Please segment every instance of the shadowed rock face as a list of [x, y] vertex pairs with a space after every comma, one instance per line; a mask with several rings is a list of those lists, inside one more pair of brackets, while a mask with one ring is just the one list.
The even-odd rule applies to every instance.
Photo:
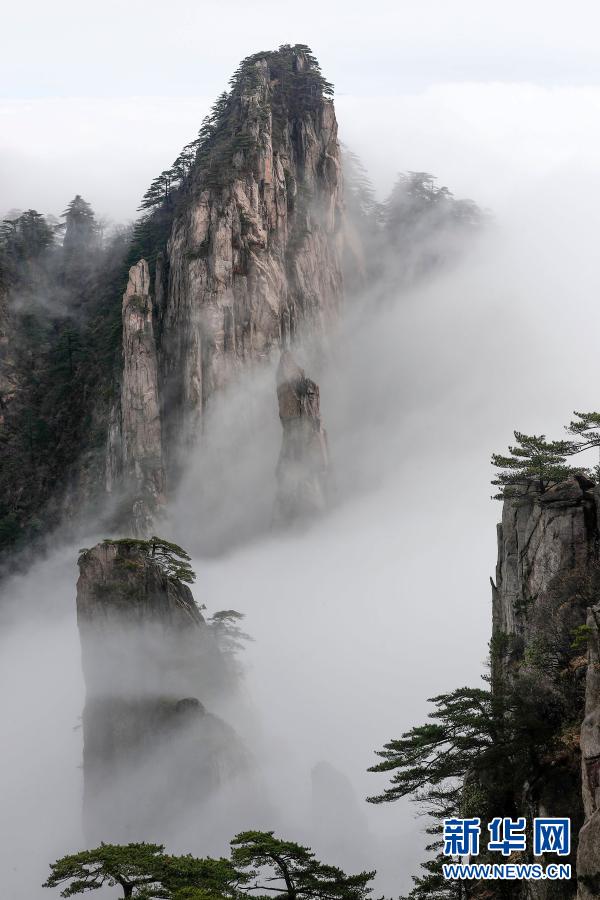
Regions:
[[275, 523], [284, 523], [306, 518], [325, 510], [328, 502], [329, 461], [326, 433], [322, 425], [320, 414], [319, 389], [315, 382], [306, 377], [303, 369], [299, 367], [289, 352], [283, 352], [277, 374], [277, 392], [280, 418], [283, 430], [281, 450], [277, 467], [277, 490], [274, 515]]
[[106, 542], [86, 551], [80, 559], [80, 575], [77, 587], [77, 617], [81, 639], [86, 698], [83, 720], [84, 756], [84, 821], [87, 840], [138, 840], [142, 836], [156, 836], [180, 818], [200, 808], [221, 781], [249, 768], [248, 758], [232, 728], [207, 710], [198, 697], [212, 704], [227, 690], [230, 673], [187, 586], [170, 578], [135, 545]]
[[[577, 853], [576, 859], [578, 883], [531, 882], [528, 895], [539, 899], [580, 897], [586, 900], [600, 896], [600, 795], [598, 791], [600, 763], [600, 691], [598, 629], [599, 605], [586, 612], [586, 604], [595, 590], [592, 579], [598, 564], [598, 496], [593, 483], [583, 476], [578, 475], [541, 493], [532, 486], [503, 504], [502, 524], [498, 526], [498, 561], [493, 596], [493, 634], [503, 648], [492, 661], [495, 674], [509, 679], [527, 665], [528, 653], [535, 653], [536, 645], [548, 621], [570, 646], [574, 629], [587, 620], [590, 631], [588, 658], [583, 657], [572, 659], [573, 677], [580, 684], [585, 674], [585, 713], [582, 701], [579, 712], [582, 722], [580, 743], [574, 730], [570, 751], [565, 749], [545, 767], [545, 775], [534, 784], [524, 784], [521, 798], [516, 798], [520, 814], [532, 820], [534, 816], [570, 816], [572, 820], [572, 844]], [[515, 897], [526, 895], [515, 886]], [[575, 868], [575, 851], [569, 860]], [[539, 688], [544, 687], [541, 673]]]

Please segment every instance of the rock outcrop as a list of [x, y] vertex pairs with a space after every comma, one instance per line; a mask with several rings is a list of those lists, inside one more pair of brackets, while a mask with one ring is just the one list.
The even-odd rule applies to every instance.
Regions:
[[[79, 195], [69, 205], [64, 245], [51, 248], [52, 231], [33, 210], [14, 229], [29, 227], [15, 267], [10, 253], [3, 253], [2, 266], [10, 265], [10, 280], [0, 275], [0, 418], [4, 415], [10, 440], [4, 444], [5, 473], [16, 458], [29, 460], [15, 478], [10, 472], [6, 522], [0, 524], [0, 548], [43, 538], [57, 523], [79, 532], [91, 514], [113, 533], [149, 535], [167, 497], [172, 497], [192, 445], [207, 426], [206, 410], [224, 386], [309, 333], [312, 341], [323, 341], [341, 306], [344, 206], [339, 143], [332, 91], [307, 46], [285, 46], [244, 59], [201, 128], [199, 135], [151, 185], [129, 246], [117, 237], [104, 250], [98, 243], [93, 211]], [[134, 261], [124, 286], [123, 260]], [[8, 317], [7, 287], [11, 290], [11, 321]], [[8, 407], [15, 411], [14, 424], [5, 417]], [[115, 324], [122, 306], [121, 337]]]
[[77, 617], [81, 640], [86, 699], [83, 720], [84, 756], [84, 821], [87, 840], [131, 840], [162, 833], [170, 824], [199, 809], [221, 781], [246, 768], [249, 762], [234, 731], [204, 706], [215, 703], [228, 678], [227, 666], [187, 586], [173, 577], [149, 557], [146, 548], [136, 541], [106, 542], [82, 553], [77, 591]]
[[544, 608], [553, 579], [586, 566], [594, 556], [597, 536], [597, 517], [593, 483], [583, 476], [578, 475], [541, 493], [532, 485], [514, 498], [503, 502], [502, 523], [498, 527], [498, 559], [496, 573], [496, 584], [493, 591], [493, 632], [520, 639], [518, 643], [526, 645], [535, 635], [536, 610]]
[[585, 706], [585, 716], [581, 730], [582, 782], [582, 793], [585, 816], [585, 823], [579, 835], [577, 870], [579, 882], [579, 897], [583, 900], [591, 900], [600, 896], [600, 603], [588, 610], [587, 623], [589, 648], [586, 681]]
[[325, 510], [328, 504], [329, 486], [329, 459], [326, 433], [321, 422], [319, 390], [318, 385], [306, 376], [304, 370], [298, 366], [290, 352], [286, 351], [281, 356], [277, 376], [277, 391], [280, 419], [283, 431], [281, 449], [277, 467], [277, 489], [274, 516], [275, 523], [287, 523], [309, 517]]
[[304, 331], [321, 340], [339, 312], [343, 290], [341, 269], [343, 204], [340, 153], [334, 107], [327, 85], [307, 47], [285, 47], [244, 60], [234, 78], [230, 93], [222, 97], [187, 173], [176, 193], [150, 216], [149, 223], [161, 223], [150, 269], [144, 259], [132, 268], [123, 306], [123, 373], [119, 413], [113, 410], [109, 439], [108, 486], [115, 485], [115, 460], [121, 456], [123, 477], [131, 480], [135, 508], [121, 516], [122, 527], [143, 533], [151, 529], [151, 520], [165, 489], [174, 487], [187, 448], [198, 437], [207, 405], [217, 393], [247, 368], [292, 345]]
[[[493, 596], [492, 676], [496, 684], [521, 678], [531, 697], [538, 697], [553, 710], [564, 709], [563, 720], [557, 724], [557, 736], [541, 763], [541, 771], [524, 783], [514, 805], [530, 821], [536, 816], [567, 816], [571, 817], [573, 851], [568, 861], [575, 867], [578, 842], [577, 871], [580, 896], [587, 899], [599, 896], [600, 881], [593, 880], [600, 871], [600, 824], [596, 794], [600, 754], [600, 678], [597, 672], [598, 649], [595, 611], [586, 609], [594, 600], [600, 587], [598, 572], [598, 497], [592, 481], [581, 475], [576, 475], [542, 493], [531, 485], [503, 503], [502, 523], [498, 527], [498, 561]], [[539, 882], [529, 884], [529, 895], [542, 900], [552, 897], [574, 898], [577, 889], [575, 882]], [[587, 617], [591, 637], [586, 680], [585, 634], [581, 631]], [[549, 659], [569, 660], [556, 672]]]
[[[122, 315], [123, 329], [123, 368], [120, 403], [118, 413], [114, 411], [109, 427], [108, 487], [112, 490], [115, 485], [124, 494], [131, 509], [130, 523], [133, 534], [147, 537], [153, 531], [154, 517], [164, 502], [165, 480], [159, 400], [158, 359], [154, 327], [154, 310], [148, 265], [143, 259], [130, 269], [127, 287], [123, 297]], [[117, 414], [120, 414], [119, 428], [116, 432]]]
[[168, 279], [163, 320], [162, 357], [167, 391], [174, 399], [179, 413], [171, 422], [176, 429], [184, 422], [194, 427], [211, 396], [249, 361], [264, 358], [275, 348], [287, 345], [304, 325], [321, 332], [335, 318], [343, 295], [339, 244], [342, 209], [342, 191], [340, 153], [333, 102], [323, 92], [314, 63], [303, 49], [283, 48], [278, 52], [255, 56], [243, 62], [222, 114], [222, 133], [214, 138], [224, 162], [221, 168], [200, 159], [192, 172], [190, 193], [176, 216], [167, 248]]

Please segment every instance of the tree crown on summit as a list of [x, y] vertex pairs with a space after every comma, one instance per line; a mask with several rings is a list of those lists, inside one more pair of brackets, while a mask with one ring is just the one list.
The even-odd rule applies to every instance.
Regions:
[[96, 239], [98, 228], [94, 212], [90, 204], [77, 194], [61, 215], [65, 220], [66, 229], [63, 244], [65, 251], [86, 250]]
[[[191, 556], [185, 550], [178, 545], [157, 536], [153, 536], [147, 540], [133, 538], [111, 539], [104, 539], [103, 544], [120, 545], [141, 550], [145, 557], [159, 566], [170, 579], [191, 584], [195, 581], [196, 576], [190, 565]], [[80, 553], [86, 553], [85, 549]]]
[[[281, 126], [283, 116], [295, 117], [315, 109], [324, 97], [332, 97], [334, 86], [323, 77], [318, 62], [306, 44], [281, 45], [276, 51], [259, 52], [242, 60], [229, 82], [230, 90], [221, 93], [202, 123], [197, 138], [186, 145], [171, 166], [154, 179], [142, 199], [139, 209], [143, 211], [171, 207], [179, 190], [187, 185], [193, 168], [202, 168], [202, 182], [207, 185], [217, 184], [231, 168], [232, 158], [236, 153], [255, 149], [253, 138], [234, 127], [234, 115], [239, 111], [242, 96], [255, 89], [260, 79], [259, 64], [264, 60], [269, 68], [272, 111], [274, 127]], [[137, 227], [142, 228], [149, 223], [145, 217]]]
[[566, 440], [546, 440], [545, 435], [527, 435], [517, 431], [514, 432], [516, 443], [508, 448], [508, 454], [492, 454], [492, 465], [500, 470], [492, 483], [502, 488], [494, 499], [502, 499], [515, 495], [518, 487], [533, 484], [543, 493], [551, 484], [559, 482], [573, 475], [592, 476], [596, 480], [600, 480], [600, 464], [591, 471], [584, 467], [575, 467], [566, 462], [568, 458], [596, 447], [600, 447], [600, 412], [573, 412], [574, 419], [564, 428], [570, 437]]
[[66, 210], [62, 213], [62, 217], [66, 218], [67, 225], [71, 222], [81, 224], [86, 223], [91, 225], [95, 225], [95, 216], [91, 205], [81, 197], [78, 193], [67, 206]]
[[574, 470], [567, 462], [567, 457], [575, 453], [575, 443], [569, 440], [555, 441], [547, 441], [545, 435], [527, 435], [515, 430], [514, 434], [516, 443], [508, 448], [508, 455], [492, 454], [492, 464], [500, 470], [492, 483], [502, 488], [496, 496], [497, 500], [514, 494], [516, 487], [534, 483], [543, 493], [551, 484], [565, 479], [575, 471], [583, 472], [583, 470]]

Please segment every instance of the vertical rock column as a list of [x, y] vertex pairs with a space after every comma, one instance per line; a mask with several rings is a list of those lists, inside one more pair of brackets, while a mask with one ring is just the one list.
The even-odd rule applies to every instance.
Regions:
[[154, 517], [164, 502], [165, 481], [159, 400], [157, 352], [154, 333], [153, 304], [150, 292], [150, 277], [147, 262], [143, 259], [130, 269], [128, 285], [123, 297], [123, 374], [121, 396], [121, 427], [123, 475], [126, 495], [130, 496], [132, 532], [140, 536], [147, 536], [152, 532]]
[[282, 443], [277, 469], [277, 490], [274, 517], [276, 523], [284, 523], [309, 517], [324, 510], [328, 502], [329, 460], [326, 433], [321, 422], [319, 388], [315, 382], [306, 377], [304, 370], [298, 366], [291, 353], [287, 352], [282, 353], [277, 375], [277, 392], [280, 418], [283, 430]]
[[186, 433], [192, 441], [201, 417], [214, 394], [236, 377], [248, 364], [268, 358], [271, 353], [292, 345], [295, 335], [306, 330], [320, 339], [337, 317], [343, 294], [340, 247], [343, 199], [340, 153], [333, 102], [317, 88], [306, 91], [305, 80], [311, 65], [304, 52], [290, 48], [242, 62], [240, 81], [228, 100], [228, 124], [221, 137], [222, 168], [216, 173], [199, 162], [191, 173], [194, 189], [180, 206], [169, 239], [165, 263], [169, 273], [162, 320], [161, 367], [170, 402], [165, 424], [168, 431], [169, 463]]

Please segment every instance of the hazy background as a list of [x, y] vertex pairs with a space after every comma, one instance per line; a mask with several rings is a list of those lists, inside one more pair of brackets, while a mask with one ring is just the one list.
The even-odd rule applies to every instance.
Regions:
[[82, 193], [99, 214], [121, 219], [131, 217], [151, 179], [174, 159], [183, 144], [195, 136], [202, 118], [244, 56], [288, 42], [308, 42], [335, 88], [341, 137], [362, 155], [380, 191], [385, 191], [397, 170], [429, 169], [459, 195], [473, 195], [480, 203], [496, 206], [519, 177], [530, 181], [562, 165], [598, 164], [600, 58], [597, 51], [600, 10], [594, 0], [574, 0], [567, 8], [563, 2], [446, 0], [379, 2], [281, 3], [271, 0], [249, 4], [236, 0], [218, 4], [177, 0], [165, 5], [158, 0], [96, 3], [59, 0], [51, 5], [28, 0], [4, 9], [0, 48], [0, 205], [60, 213], [75, 193]]
[[[311, 827], [310, 768], [325, 759], [349, 776], [358, 799], [383, 788], [385, 777], [365, 774], [376, 747], [423, 718], [429, 695], [477, 682], [491, 629], [489, 577], [495, 565], [495, 524], [501, 508], [491, 500], [489, 453], [506, 447], [513, 428], [558, 436], [573, 409], [595, 409], [600, 380], [597, 247], [600, 230], [600, 62], [594, 52], [600, 11], [591, 3], [424, 3], [304, 5], [293, 10], [274, 3], [228, 3], [216, 12], [208, 4], [23, 5], [6, 11], [0, 59], [5, 98], [1, 103], [0, 205], [59, 213], [77, 191], [101, 214], [120, 220], [131, 216], [146, 185], [196, 132], [202, 116], [243, 56], [288, 41], [309, 43], [334, 84], [341, 138], [363, 157], [381, 196], [389, 189], [397, 170], [428, 169], [456, 192], [494, 210], [496, 224], [460, 265], [410, 294], [374, 308], [367, 293], [340, 325], [329, 364], [308, 374], [318, 379], [339, 489], [339, 507], [304, 534], [259, 538], [220, 555], [198, 556], [208, 530], [218, 534], [221, 551], [237, 533], [239, 509], [266, 510], [279, 435], [272, 381], [264, 374], [228, 399], [213, 438], [219, 453], [192, 460], [185, 490], [173, 508], [172, 533], [195, 552], [196, 598], [213, 610], [231, 606], [245, 613], [254, 642], [247, 650], [247, 693], [257, 715], [244, 735], [259, 755], [286, 837], [305, 839], [349, 868], [366, 864]], [[69, 548], [8, 587], [7, 597], [17, 605], [0, 647], [4, 760], [0, 775], [0, 850], [10, 898], [34, 899], [48, 861], [79, 846], [80, 732], [77, 728], [82, 698], [74, 608], [75, 548]], [[380, 889], [398, 895], [421, 860], [422, 825], [405, 804], [364, 808], [372, 838], [368, 863], [381, 869]], [[235, 414], [250, 392], [262, 427], [248, 446], [250, 424]], [[199, 837], [188, 831], [186, 850], [207, 852]], [[200, 490], [211, 479], [214, 497], [207, 514]]]

